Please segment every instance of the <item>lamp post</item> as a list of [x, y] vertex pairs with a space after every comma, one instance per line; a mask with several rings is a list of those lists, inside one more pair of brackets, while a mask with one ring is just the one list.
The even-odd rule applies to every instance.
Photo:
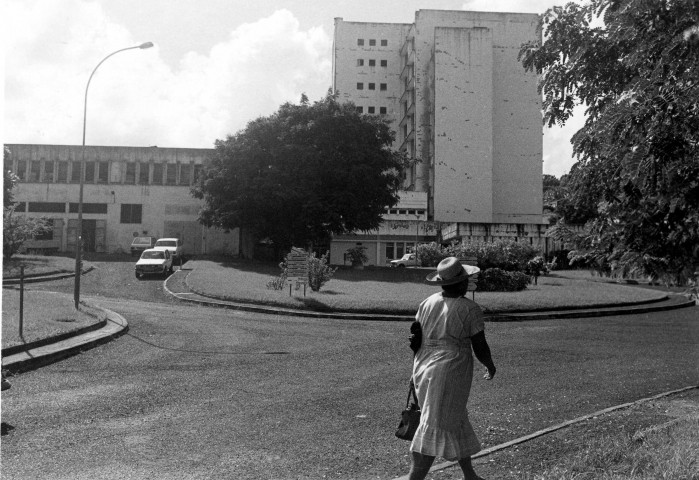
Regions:
[[88, 80], [85, 91], [82, 142], [82, 155], [80, 171], [78, 210], [78, 224], [76, 236], [76, 254], [74, 290], [74, 300], [75, 308], [79, 310], [81, 265], [82, 233], [83, 193], [84, 189], [85, 159], [86, 119], [88, 91], [92, 79], [99, 66], [112, 56], [120, 52], [133, 49], [145, 49], [153, 47], [153, 42], [147, 42], [139, 45], [116, 50], [101, 60], [93, 70]]

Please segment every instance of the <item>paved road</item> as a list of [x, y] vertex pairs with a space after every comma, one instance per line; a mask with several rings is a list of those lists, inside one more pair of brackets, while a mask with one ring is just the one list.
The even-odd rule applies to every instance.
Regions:
[[[186, 305], [100, 298], [98, 303], [127, 317], [131, 332], [113, 342], [13, 379], [13, 388], [3, 396], [2, 419], [11, 429], [2, 440], [2, 477], [8, 479], [186, 479], [389, 478], [408, 472], [407, 444], [392, 437], [405, 396], [411, 357], [406, 345], [407, 323], [324, 320], [268, 316]], [[699, 308], [631, 317], [487, 324], [487, 332], [499, 370], [495, 382], [475, 381], [471, 402], [472, 419], [485, 446], [493, 445], [598, 409], [699, 382]]]

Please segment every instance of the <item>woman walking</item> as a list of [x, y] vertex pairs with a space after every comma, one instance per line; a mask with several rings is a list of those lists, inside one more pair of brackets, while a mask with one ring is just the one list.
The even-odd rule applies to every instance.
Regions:
[[411, 347], [416, 351], [413, 367], [413, 379], [422, 413], [419, 426], [411, 443], [412, 463], [409, 480], [421, 480], [425, 478], [436, 456], [458, 461], [467, 480], [483, 480], [474, 472], [470, 457], [482, 448], [469, 421], [467, 405], [473, 374], [473, 364], [472, 351], [480, 362], [487, 368], [486, 379], [491, 380], [496, 372], [485, 337], [483, 312], [478, 305], [465, 297], [469, 276], [479, 272], [478, 267], [464, 266], [454, 256], [441, 261], [435, 272], [426, 277], [428, 283], [442, 286], [442, 291], [429, 297], [421, 303], [416, 316], [421, 332], [411, 342]]

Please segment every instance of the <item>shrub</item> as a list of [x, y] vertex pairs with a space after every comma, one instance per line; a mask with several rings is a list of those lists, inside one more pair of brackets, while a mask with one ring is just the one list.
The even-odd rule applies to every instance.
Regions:
[[367, 247], [361, 246], [356, 246], [349, 249], [346, 252], [350, 259], [352, 264], [363, 264], [368, 261], [368, 257], [365, 252]]
[[308, 270], [309, 284], [313, 292], [314, 291], [319, 291], [321, 287], [331, 279], [337, 269], [332, 268], [328, 264], [329, 251], [317, 259], [315, 252], [310, 254], [308, 258]]
[[510, 272], [497, 268], [489, 268], [480, 272], [477, 287], [477, 291], [485, 291], [489, 292], [500, 291], [520, 291], [526, 288], [530, 281], [530, 277], [522, 272]]
[[438, 265], [440, 261], [448, 256], [445, 252], [444, 248], [439, 244], [435, 242], [432, 242], [428, 244], [419, 244], [417, 247], [417, 255], [422, 267], [433, 267]]

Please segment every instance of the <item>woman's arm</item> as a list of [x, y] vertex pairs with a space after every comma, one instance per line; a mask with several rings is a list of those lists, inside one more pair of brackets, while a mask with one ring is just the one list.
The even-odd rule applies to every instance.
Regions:
[[488, 372], [484, 377], [489, 380], [495, 376], [496, 368], [493, 362], [490, 349], [485, 337], [484, 331], [481, 331], [470, 338], [474, 354], [479, 361], [487, 368]]

